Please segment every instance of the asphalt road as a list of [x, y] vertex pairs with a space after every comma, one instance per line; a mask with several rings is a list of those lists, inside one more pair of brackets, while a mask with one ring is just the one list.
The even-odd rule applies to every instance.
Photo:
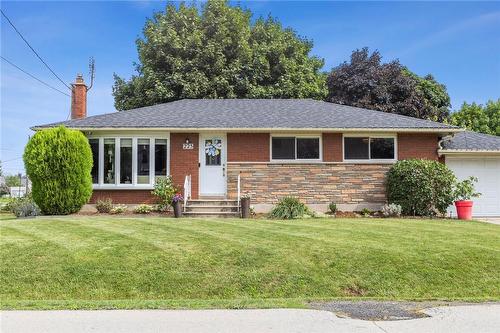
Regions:
[[1, 333], [46, 332], [107, 332], [111, 333], [134, 332], [194, 332], [214, 333], [237, 332], [242, 333], [257, 332], [262, 333], [273, 332], [337, 332], [389, 333], [398, 332], [451, 332], [455, 333], [468, 332], [487, 333], [500, 331], [500, 304], [488, 304], [440, 307], [424, 310], [430, 317], [408, 320], [386, 321], [371, 321], [337, 317], [333, 312], [318, 310], [287, 309], [253, 310], [116, 310], [82, 311], [1, 311]]

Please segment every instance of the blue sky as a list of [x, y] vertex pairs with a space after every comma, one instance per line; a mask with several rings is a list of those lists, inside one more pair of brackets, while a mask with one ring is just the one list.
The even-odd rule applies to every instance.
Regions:
[[[463, 101], [484, 103], [489, 99], [500, 99], [500, 2], [389, 2], [241, 1], [241, 5], [252, 10], [254, 17], [271, 15], [314, 42], [313, 54], [325, 58], [325, 71], [348, 59], [352, 50], [366, 46], [380, 51], [386, 60], [398, 59], [419, 75], [430, 73], [447, 86], [454, 108], [458, 108]], [[72, 82], [79, 71], [87, 75], [88, 57], [93, 56], [96, 62], [96, 82], [88, 97], [88, 115], [114, 112], [111, 90], [113, 72], [128, 78], [133, 72], [133, 62], [137, 60], [135, 39], [140, 36], [146, 18], [165, 7], [165, 2], [10, 2], [2, 1], [1, 7], [39, 53], [66, 82]], [[69, 98], [42, 85], [2, 61], [0, 70], [1, 122], [1, 157], [4, 174], [23, 171], [21, 156], [25, 145], [32, 132], [29, 128], [34, 125], [64, 120], [68, 117], [70, 102]], [[35, 57], [2, 17], [1, 26], [1, 55], [22, 68], [60, 89], [65, 89]]]

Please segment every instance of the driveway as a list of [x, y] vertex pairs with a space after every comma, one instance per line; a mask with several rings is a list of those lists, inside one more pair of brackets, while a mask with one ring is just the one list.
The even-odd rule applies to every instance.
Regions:
[[261, 333], [272, 332], [337, 332], [389, 333], [396, 332], [480, 332], [484, 333], [497, 332], [500, 325], [500, 303], [490, 304], [438, 307], [424, 310], [430, 317], [410, 320], [388, 321], [369, 321], [337, 317], [334, 313], [328, 311], [297, 309], [241, 310], [127, 310], [71, 311], [2, 311], [1, 316], [1, 333], [19, 332], [71, 332], [75, 333], [86, 332], [108, 332], [112, 333], [133, 332], [200, 332], [213, 333], [238, 332], [242, 333], [257, 332]]
[[477, 218], [477, 220], [484, 222], [500, 225], [500, 217], [491, 217], [487, 218]]

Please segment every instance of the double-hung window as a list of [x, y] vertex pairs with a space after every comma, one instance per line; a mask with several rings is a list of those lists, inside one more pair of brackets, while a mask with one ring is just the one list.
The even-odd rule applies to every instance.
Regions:
[[319, 161], [321, 158], [321, 141], [319, 136], [273, 136], [271, 139], [271, 154], [272, 160], [306, 160]]
[[344, 136], [344, 161], [394, 161], [396, 158], [396, 143], [395, 145], [396, 138], [393, 136]]
[[154, 183], [155, 179], [159, 177], [166, 177], [168, 174], [168, 139], [159, 137], [124, 137], [109, 137], [89, 138], [89, 143], [92, 151], [93, 161], [93, 165], [91, 173], [94, 187], [102, 187], [106, 188], [117, 187], [151, 187]]

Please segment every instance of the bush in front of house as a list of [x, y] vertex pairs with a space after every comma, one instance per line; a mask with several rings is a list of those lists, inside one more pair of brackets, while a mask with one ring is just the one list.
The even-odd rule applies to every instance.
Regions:
[[337, 211], [337, 205], [333, 202], [331, 202], [328, 207], [329, 211], [332, 215], [335, 215]]
[[173, 199], [177, 192], [178, 192], [176, 187], [173, 183], [171, 175], [166, 177], [157, 178], [154, 185], [154, 189], [151, 193], [156, 197], [157, 201], [157, 209], [160, 211], [168, 211], [169, 207], [171, 207]]
[[40, 215], [40, 211], [38, 207], [31, 197], [27, 196], [25, 197], [12, 199], [9, 203], [9, 208], [12, 213], [18, 218], [27, 217], [34, 217]]
[[284, 197], [275, 206], [270, 213], [270, 218], [281, 219], [293, 219], [311, 216], [314, 216], [314, 213], [303, 203], [298, 199], [294, 197]]
[[366, 208], [363, 208], [360, 212], [363, 217], [370, 217], [373, 213], [370, 209]]
[[92, 192], [91, 168], [93, 163], [91, 150], [87, 138], [79, 131], [71, 130], [61, 126], [56, 128], [46, 129], [37, 132], [29, 141], [25, 149], [23, 158], [27, 173], [32, 182], [32, 196], [42, 213], [49, 215], [64, 215], [74, 213], [80, 210], [83, 205], [88, 202]]
[[146, 204], [142, 204], [135, 207], [134, 212], [134, 213], [141, 214], [148, 214], [152, 212], [153, 211], [153, 207], [150, 205]]
[[107, 198], [105, 199], [98, 199], [95, 206], [97, 211], [100, 213], [110, 213], [113, 208], [113, 203], [111, 198]]
[[404, 160], [399, 161], [393, 165], [388, 173], [387, 180], [387, 197], [389, 202], [400, 205], [402, 210], [403, 215], [431, 216], [438, 214], [445, 214], [447, 209], [453, 202], [454, 196], [453, 189], [456, 179], [452, 171], [444, 164], [436, 161], [415, 159]]
[[121, 214], [126, 212], [128, 207], [129, 206], [127, 206], [123, 204], [119, 204], [114, 206], [113, 207], [110, 211], [110, 214]]
[[392, 203], [390, 204], [386, 204], [382, 207], [381, 212], [384, 217], [397, 217], [401, 216], [402, 208], [401, 206], [397, 204]]

